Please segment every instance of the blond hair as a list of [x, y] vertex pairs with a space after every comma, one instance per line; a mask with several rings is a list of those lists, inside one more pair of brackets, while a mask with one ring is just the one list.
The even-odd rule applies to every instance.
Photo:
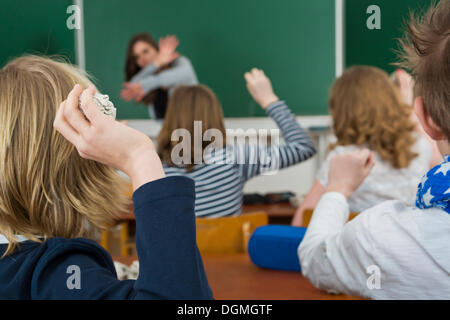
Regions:
[[[183, 85], [176, 88], [170, 97], [166, 113], [164, 122], [158, 137], [158, 152], [164, 165], [175, 166], [171, 158], [172, 149], [179, 142], [175, 141], [171, 141], [172, 131], [179, 129], [185, 129], [189, 131], [191, 135], [191, 149], [194, 150], [194, 121], [201, 121], [202, 125], [202, 136], [209, 129], [218, 129], [222, 134], [223, 139], [222, 144], [226, 145], [226, 133], [221, 105], [213, 91], [204, 85], [195, 85], [189, 86]], [[191, 170], [194, 165], [194, 152], [191, 152], [191, 163], [186, 165], [187, 170]], [[204, 150], [210, 142], [202, 141], [202, 156]]]
[[124, 211], [129, 202], [126, 196], [126, 184], [113, 168], [93, 161], [81, 158], [74, 146], [52, 127], [57, 109], [77, 82], [85, 88], [91, 83], [83, 72], [68, 64], [40, 56], [25, 56], [13, 60], [0, 70], [0, 205], [0, 231], [10, 242], [4, 255], [11, 253], [18, 244], [15, 235], [22, 235], [31, 240], [40, 242], [39, 236], [45, 239], [56, 237], [74, 238], [87, 236], [87, 221], [95, 227], [102, 228], [111, 225], [120, 213]]
[[413, 133], [415, 125], [410, 118], [412, 108], [401, 101], [400, 95], [395, 86], [386, 73], [378, 68], [366, 66], [354, 66], [345, 71], [333, 84], [330, 95], [329, 106], [333, 121], [334, 132], [338, 141], [330, 147], [333, 148], [338, 145], [364, 145], [370, 149], [377, 152], [382, 159], [386, 161], [395, 168], [404, 168], [409, 166], [411, 162], [418, 154], [412, 151], [415, 140]]
[[398, 64], [410, 70], [415, 79], [416, 87], [416, 95], [422, 96], [424, 105], [433, 121], [441, 128], [448, 141], [450, 141], [450, 24], [450, 0], [441, 0], [438, 4], [434, 1], [423, 17], [416, 17], [413, 11], [411, 12], [409, 22], [406, 23], [406, 31], [403, 38], [400, 42], [402, 50], [399, 54], [401, 62]]

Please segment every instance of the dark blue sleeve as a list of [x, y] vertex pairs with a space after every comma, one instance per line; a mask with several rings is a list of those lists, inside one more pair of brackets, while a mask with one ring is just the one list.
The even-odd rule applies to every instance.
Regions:
[[159, 298], [180, 299], [212, 299], [212, 293], [207, 280], [202, 261], [196, 242], [195, 207], [195, 186], [194, 181], [188, 178], [177, 176], [172, 176], [142, 186], [132, 195], [135, 208], [136, 228], [136, 243], [140, 266], [140, 274], [134, 288], [139, 292], [135, 298], [144, 298], [151, 296]]
[[[212, 292], [209, 286], [199, 251], [196, 243], [195, 220], [195, 196], [194, 181], [184, 177], [168, 177], [142, 185], [133, 194], [136, 222], [136, 241], [140, 272], [137, 280], [118, 281], [111, 257], [105, 250], [92, 241], [84, 239], [62, 239], [49, 241], [49, 249], [41, 258], [35, 269], [32, 281], [32, 298], [37, 299], [204, 299], [212, 299]], [[80, 280], [78, 285], [73, 277], [78, 271]]]

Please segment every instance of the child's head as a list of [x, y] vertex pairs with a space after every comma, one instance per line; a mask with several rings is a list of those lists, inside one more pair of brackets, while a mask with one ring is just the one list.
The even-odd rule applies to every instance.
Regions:
[[[203, 139], [202, 138], [207, 130], [212, 129], [219, 130], [223, 138], [222, 143], [224, 146], [226, 142], [226, 134], [222, 109], [220, 103], [212, 90], [203, 85], [194, 85], [192, 86], [178, 86], [174, 91], [170, 97], [163, 125], [158, 137], [158, 152], [164, 164], [169, 165], [174, 165], [171, 158], [172, 150], [179, 142], [178, 137], [172, 142], [172, 134], [179, 129], [184, 129], [189, 132], [191, 141], [186, 144], [191, 147], [190, 164], [185, 167], [192, 168], [194, 163], [194, 156], [195, 152], [203, 154], [203, 151], [210, 142]], [[202, 141], [201, 145], [195, 151], [194, 137], [199, 136]], [[201, 121], [201, 126], [199, 126], [199, 132], [194, 133], [194, 121]]]
[[415, 140], [413, 133], [415, 126], [410, 119], [411, 107], [403, 103], [399, 93], [387, 73], [375, 67], [363, 66], [354, 66], [345, 71], [334, 83], [330, 92], [329, 107], [333, 122], [334, 132], [338, 141], [332, 146], [341, 145], [364, 145], [370, 149], [377, 152], [381, 158], [396, 168], [403, 168], [408, 167], [412, 159], [418, 155], [411, 150]]
[[450, 154], [450, 35], [450, 0], [441, 0], [438, 5], [433, 5], [427, 12], [423, 18], [416, 18], [412, 13], [404, 38], [401, 42], [403, 48], [402, 65], [411, 70], [416, 82], [416, 88], [415, 111], [424, 129], [431, 138], [435, 140], [442, 154]]
[[68, 64], [37, 56], [25, 56], [9, 62], [0, 72], [0, 233], [6, 236], [10, 243], [7, 254], [17, 245], [14, 235], [21, 235], [38, 242], [37, 235], [45, 238], [58, 237], [72, 238], [86, 236], [86, 221], [99, 228], [111, 224], [114, 218], [123, 211], [127, 202], [126, 197], [125, 184], [115, 170], [99, 163], [81, 158], [74, 146], [52, 127], [58, 107], [77, 82], [86, 88], [91, 83], [83, 73]]

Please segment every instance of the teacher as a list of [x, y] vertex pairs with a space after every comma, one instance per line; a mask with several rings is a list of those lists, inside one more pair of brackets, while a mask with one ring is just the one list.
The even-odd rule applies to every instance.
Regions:
[[179, 42], [175, 35], [160, 38], [158, 45], [149, 33], [140, 33], [133, 36], [130, 40], [128, 45], [125, 68], [125, 75], [126, 81], [121, 92], [121, 97], [126, 101], [142, 102], [148, 106], [150, 118], [157, 119], [163, 119], [167, 108], [168, 97], [175, 86], [180, 85], [194, 85], [198, 83], [196, 75], [192, 65], [188, 58], [180, 55], [176, 50]]

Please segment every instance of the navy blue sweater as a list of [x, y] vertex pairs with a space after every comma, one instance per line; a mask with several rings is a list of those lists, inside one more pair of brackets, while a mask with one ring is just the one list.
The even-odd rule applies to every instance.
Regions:
[[[0, 259], [0, 299], [212, 299], [212, 292], [209, 286], [199, 251], [196, 243], [195, 220], [195, 195], [194, 182], [190, 179], [182, 177], [168, 177], [142, 185], [134, 192], [133, 198], [136, 222], [136, 243], [140, 266], [140, 272], [137, 280], [118, 280], [111, 256], [100, 246], [93, 241], [79, 238], [75, 239], [53, 238], [41, 243], [28, 241], [20, 243], [20, 247], [11, 254]], [[75, 274], [69, 267], [74, 265], [79, 267], [80, 283], [79, 289], [68, 284], [68, 278]], [[6, 250], [7, 244], [1, 244], [0, 255]]]

